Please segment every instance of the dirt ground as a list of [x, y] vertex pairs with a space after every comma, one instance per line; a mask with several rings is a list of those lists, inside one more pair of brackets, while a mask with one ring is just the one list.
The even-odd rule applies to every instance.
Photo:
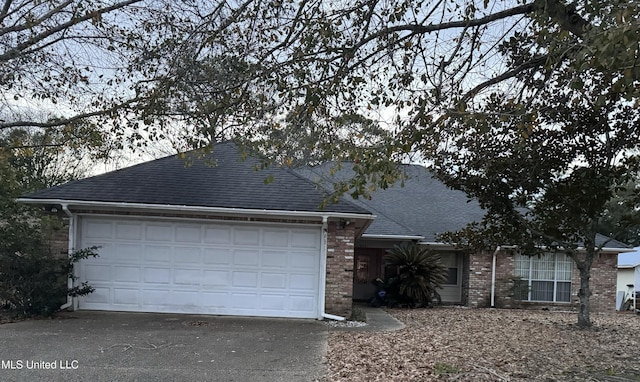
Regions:
[[585, 330], [576, 328], [577, 314], [569, 312], [518, 310], [472, 309], [454, 307], [414, 310], [388, 310], [407, 326], [403, 329], [391, 332], [330, 332], [327, 358], [329, 370], [326, 381], [538, 381], [640, 381], [640, 316], [630, 313], [591, 314], [593, 328]]

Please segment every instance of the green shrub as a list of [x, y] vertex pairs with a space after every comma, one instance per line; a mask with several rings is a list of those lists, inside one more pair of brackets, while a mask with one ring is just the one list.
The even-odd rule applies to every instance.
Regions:
[[447, 279], [448, 269], [440, 260], [440, 256], [424, 246], [409, 244], [402, 244], [391, 249], [385, 256], [386, 263], [396, 267], [398, 273], [388, 278], [387, 283], [387, 290], [388, 300], [400, 304], [407, 304], [413, 306], [431, 306], [434, 301], [442, 302], [438, 290]]
[[0, 255], [0, 306], [14, 316], [27, 317], [36, 315], [49, 316], [56, 312], [65, 301], [67, 296], [80, 296], [90, 294], [94, 289], [86, 283], [74, 287], [69, 289], [67, 283], [69, 278], [75, 279], [73, 275], [73, 264], [83, 259], [97, 256], [97, 246], [77, 251], [67, 258], [56, 257], [44, 250], [23, 253], [18, 251], [13, 252], [3, 251]]

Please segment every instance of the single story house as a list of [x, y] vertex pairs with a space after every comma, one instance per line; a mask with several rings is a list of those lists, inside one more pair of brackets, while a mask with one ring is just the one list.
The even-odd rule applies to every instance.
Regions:
[[[616, 309], [619, 309], [624, 300], [625, 296], [629, 291], [633, 294], [635, 290], [640, 290], [640, 247], [636, 247], [633, 252], [622, 253], [618, 256], [617, 273], [617, 288]], [[632, 286], [630, 291], [629, 285]]]
[[[236, 146], [231, 141], [215, 145], [211, 154], [205, 157], [171, 156], [47, 189], [23, 197], [18, 201], [43, 206], [49, 211], [68, 217], [67, 247], [72, 250], [98, 245], [100, 257], [81, 261], [74, 270], [79, 282], [87, 282], [96, 289], [91, 295], [72, 299], [69, 304], [76, 309], [311, 318], [339, 318], [350, 315], [353, 299], [366, 300], [376, 293], [371, 281], [386, 274], [382, 257], [387, 249], [404, 240], [427, 245], [440, 252], [450, 271], [448, 281], [441, 292], [444, 302], [474, 306], [514, 306], [514, 295], [509, 280], [515, 275], [526, 281], [529, 290], [516, 298], [530, 304], [557, 305], [568, 309], [577, 303], [578, 274], [572, 262], [563, 255], [551, 253], [543, 257], [529, 257], [511, 249], [499, 248], [489, 253], [464, 253], [436, 240], [437, 234], [460, 228], [483, 215], [481, 209], [462, 193], [450, 190], [436, 180], [421, 166], [406, 165], [405, 170], [409, 176], [404, 185], [377, 191], [371, 200], [344, 198], [337, 203], [320, 207], [328, 194], [317, 177], [322, 177], [323, 167], [294, 170], [274, 165], [263, 170], [259, 159], [249, 156], [242, 160]], [[614, 309], [617, 254], [626, 250], [623, 244], [611, 240], [593, 265], [593, 310]]]

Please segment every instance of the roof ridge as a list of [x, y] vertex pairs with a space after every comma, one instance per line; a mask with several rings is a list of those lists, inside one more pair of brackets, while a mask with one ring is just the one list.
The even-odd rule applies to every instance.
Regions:
[[[423, 235], [415, 232], [414, 230], [399, 222], [395, 219], [390, 217], [386, 214], [382, 212], [378, 209], [372, 206], [365, 202], [361, 203], [367, 206], [364, 207], [379, 216], [383, 216], [390, 221], [407, 230], [407, 232], [421, 236]], [[318, 176], [322, 180], [330, 181], [330, 179], [324, 176], [316, 170], [315, 166], [306, 166], [309, 170], [311, 172]], [[329, 191], [328, 187], [322, 185], [322, 182], [313, 182], [309, 179], [301, 175], [296, 172], [297, 175], [301, 177], [314, 184], [317, 184]], [[344, 201], [352, 205], [356, 204], [346, 199], [344, 195], [340, 198]], [[336, 161], [325, 162], [325, 164], [336, 162]], [[355, 163], [353, 162], [340, 162], [343, 163]]]
[[[288, 167], [284, 166], [286, 167], [281, 167], [291, 174], [309, 184], [315, 186], [313, 187], [317, 189], [318, 183], [314, 182], [300, 174], [292, 168]], [[367, 206], [368, 207], [363, 207], [359, 206], [352, 202], [346, 199], [342, 198], [341, 197], [342, 202], [346, 203], [353, 207], [358, 208], [366, 208], [364, 209], [369, 210], [371, 209]], [[324, 188], [321, 184], [321, 188], [324, 189], [324, 190], [328, 197], [330, 194], [330, 190], [325, 187]]]

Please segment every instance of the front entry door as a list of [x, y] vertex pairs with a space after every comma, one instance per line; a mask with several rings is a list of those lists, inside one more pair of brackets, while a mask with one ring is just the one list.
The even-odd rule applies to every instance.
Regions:
[[353, 299], [361, 301], [370, 301], [375, 295], [376, 291], [376, 287], [373, 281], [377, 278], [382, 278], [382, 256], [379, 250], [357, 250], [354, 258], [355, 264], [354, 264]]

